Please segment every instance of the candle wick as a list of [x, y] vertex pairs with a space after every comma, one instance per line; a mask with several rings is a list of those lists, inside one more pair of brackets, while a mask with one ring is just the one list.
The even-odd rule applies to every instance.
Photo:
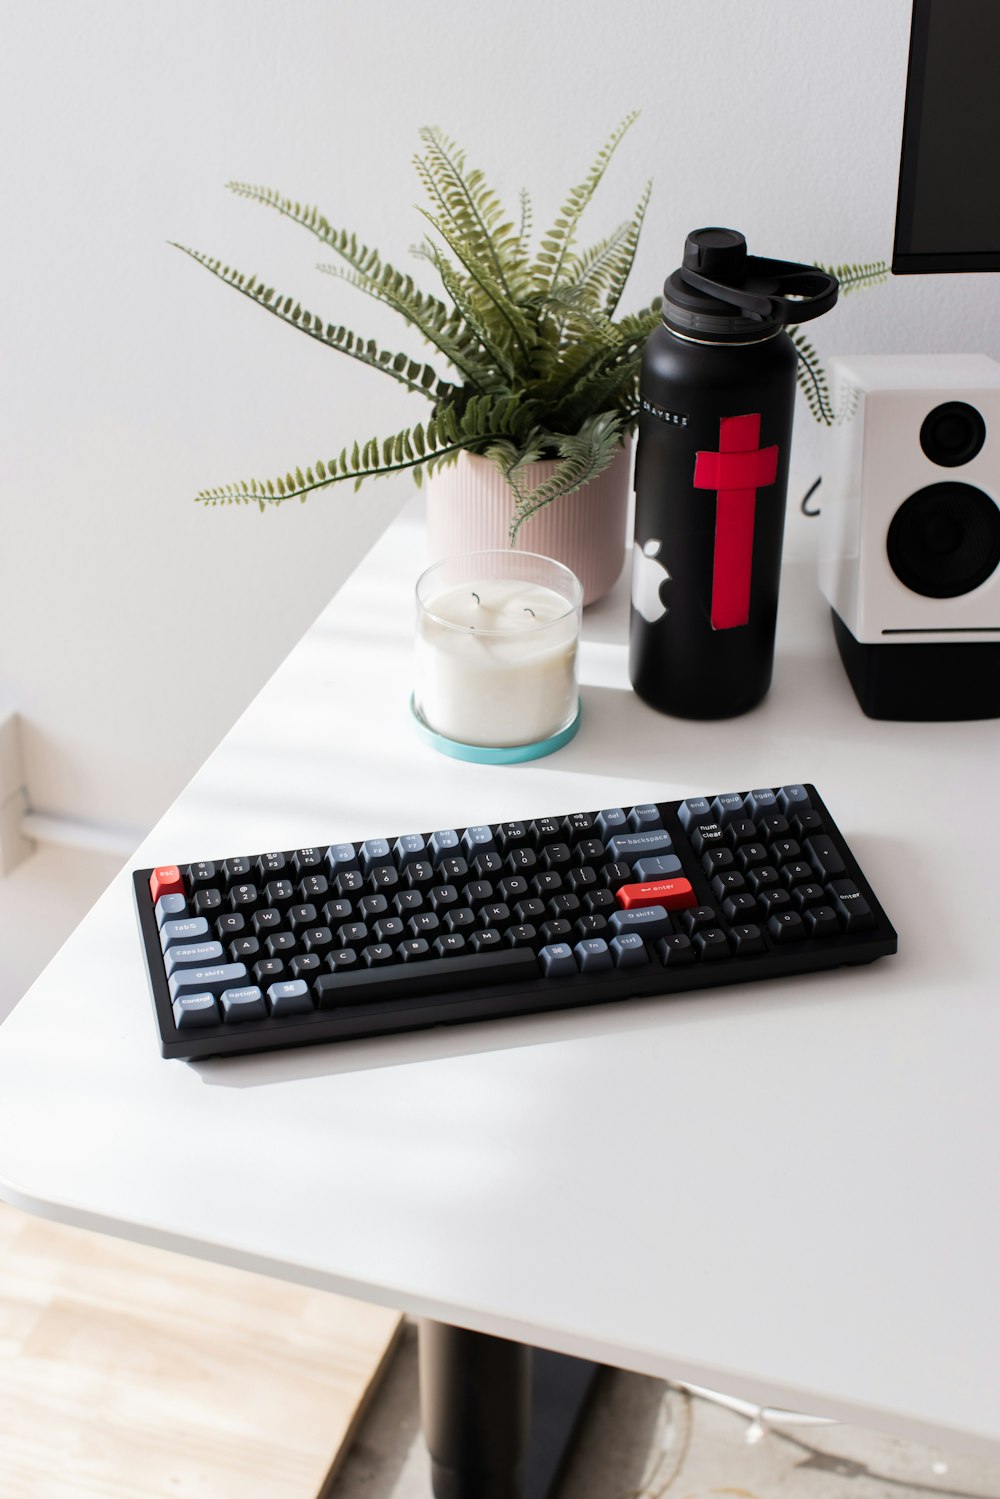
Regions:
[[524, 612], [527, 612], [533, 616], [531, 617], [535, 617], [535, 612], [529, 606], [524, 606]]
[[472, 591], [472, 595], [478, 605], [481, 605], [481, 601], [478, 595], [475, 591]]

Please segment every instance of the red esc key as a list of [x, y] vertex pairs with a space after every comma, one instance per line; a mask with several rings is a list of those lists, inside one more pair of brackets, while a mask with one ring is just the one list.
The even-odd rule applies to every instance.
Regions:
[[154, 905], [161, 896], [169, 894], [185, 894], [184, 886], [180, 871], [177, 866], [165, 866], [154, 869], [149, 881], [152, 900]]
[[656, 881], [623, 885], [617, 892], [617, 901], [626, 910], [655, 905], [661, 906], [668, 910], [677, 910], [697, 905], [697, 898], [689, 881], [681, 877]]

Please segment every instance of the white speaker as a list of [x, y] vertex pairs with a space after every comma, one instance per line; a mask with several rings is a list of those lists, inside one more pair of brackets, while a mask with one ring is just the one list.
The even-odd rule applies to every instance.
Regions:
[[833, 612], [834, 634], [846, 669], [863, 710], [874, 718], [928, 720], [1000, 717], [1000, 364], [983, 355], [900, 355], [841, 358], [830, 361], [839, 396], [850, 416], [831, 431], [822, 489], [819, 582]]

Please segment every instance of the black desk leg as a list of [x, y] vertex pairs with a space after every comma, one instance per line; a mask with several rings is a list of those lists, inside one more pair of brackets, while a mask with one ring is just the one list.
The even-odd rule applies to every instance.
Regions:
[[431, 1458], [433, 1488], [436, 1499], [547, 1499], [552, 1493], [598, 1368], [596, 1364], [432, 1321], [420, 1324], [420, 1387], [423, 1430]]

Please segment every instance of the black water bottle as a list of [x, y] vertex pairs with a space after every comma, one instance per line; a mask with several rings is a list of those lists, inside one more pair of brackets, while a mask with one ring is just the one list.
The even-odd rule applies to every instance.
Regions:
[[745, 712], [764, 698], [771, 680], [797, 356], [784, 325], [815, 318], [835, 305], [838, 280], [810, 266], [749, 256], [742, 233], [710, 227], [689, 234], [682, 264], [665, 282], [662, 323], [647, 339], [641, 373], [630, 640], [630, 677], [637, 693], [658, 710], [690, 718], [721, 718]]

